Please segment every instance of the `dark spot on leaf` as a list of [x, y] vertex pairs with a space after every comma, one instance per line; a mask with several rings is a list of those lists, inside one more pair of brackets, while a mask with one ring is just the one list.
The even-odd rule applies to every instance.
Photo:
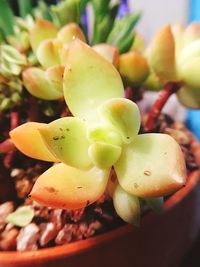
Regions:
[[60, 150], [63, 150], [63, 147], [60, 147]]
[[167, 152], [165, 152], [164, 155], [167, 155]]
[[77, 189], [79, 189], [84, 188], [82, 186], [78, 186]]
[[64, 139], [65, 139], [65, 136], [62, 136], [59, 138]]
[[57, 193], [59, 191], [55, 189], [56, 188], [50, 187], [45, 187], [44, 189], [50, 193]]
[[53, 140], [59, 140], [59, 136], [55, 136], [54, 135]]
[[136, 190], [139, 186], [137, 183], [134, 183], [134, 187]]
[[147, 170], [145, 172], [144, 170], [144, 175], [149, 176], [151, 175], [151, 172]]
[[69, 127], [68, 129], [67, 127], [66, 131], [70, 131]]
[[129, 135], [128, 137], [125, 138], [130, 139]]
[[63, 131], [63, 129], [61, 128], [58, 129], [61, 131]]

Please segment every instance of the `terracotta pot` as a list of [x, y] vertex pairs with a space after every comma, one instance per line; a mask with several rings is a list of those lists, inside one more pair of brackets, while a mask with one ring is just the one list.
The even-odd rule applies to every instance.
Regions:
[[76, 242], [66, 245], [30, 252], [0, 252], [0, 267], [55, 267], [81, 267], [85, 266], [90, 267], [96, 267], [100, 266], [109, 267], [146, 266], [173, 267], [177, 267], [194, 240], [200, 228], [200, 172], [196, 171], [190, 174], [186, 186], [174, 194], [165, 202], [164, 209], [164, 213], [160, 215], [150, 212], [143, 216], [140, 229], [127, 225], [109, 232], [86, 240]]

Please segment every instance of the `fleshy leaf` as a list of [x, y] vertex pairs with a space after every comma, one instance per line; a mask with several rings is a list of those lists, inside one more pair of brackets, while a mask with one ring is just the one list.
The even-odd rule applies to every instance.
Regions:
[[141, 134], [134, 139], [132, 143], [123, 147], [121, 158], [118, 161], [114, 166], [119, 182], [123, 189], [131, 194], [141, 197], [158, 197], [169, 194], [183, 186], [186, 180], [186, 170], [184, 157], [180, 147], [173, 138], [165, 134]]
[[51, 83], [53, 88], [54, 88], [58, 91], [63, 95], [63, 81], [64, 67], [60, 65], [56, 65], [56, 66], [51, 67], [46, 70], [46, 74], [47, 78]]
[[32, 49], [36, 52], [37, 49], [40, 43], [46, 39], [55, 38], [57, 34], [58, 31], [54, 24], [53, 24], [48, 21], [41, 19], [37, 19], [33, 27], [30, 32], [30, 41]]
[[127, 99], [123, 98], [117, 98], [106, 101], [101, 107], [100, 106], [99, 112], [102, 119], [109, 125], [113, 126], [121, 135], [125, 143], [130, 143], [133, 139], [138, 133], [140, 128], [140, 115], [139, 110], [136, 104], [133, 102]]
[[200, 39], [200, 24], [198, 23], [192, 23], [186, 27], [184, 34], [184, 44], [186, 45], [198, 39]]
[[188, 86], [190, 86], [194, 88], [198, 88], [199, 90], [199, 95], [200, 93], [200, 77], [199, 73], [200, 63], [200, 56], [192, 60], [189, 60], [180, 66], [179, 67], [179, 73], [181, 78], [186, 82]]
[[125, 191], [123, 189], [120, 185], [118, 185], [115, 190], [113, 196], [113, 202], [115, 209], [117, 213], [125, 222], [139, 226], [140, 218], [140, 205], [139, 200], [136, 196], [132, 195]]
[[152, 198], [146, 198], [144, 199], [149, 207], [154, 211], [157, 213], [162, 213], [163, 209], [164, 200], [163, 197], [156, 197]]
[[110, 126], [103, 124], [96, 124], [98, 125], [93, 125], [90, 127], [88, 127], [87, 133], [87, 137], [90, 142], [103, 142], [119, 146], [121, 146], [122, 142], [122, 140], [120, 134], [113, 130]]
[[175, 43], [175, 47], [176, 61], [178, 57], [180, 52], [184, 46], [184, 30], [185, 30], [183, 26], [180, 24], [174, 24], [176, 25], [172, 25], [171, 28]]
[[8, 61], [9, 63], [13, 63], [19, 65], [26, 65], [27, 63], [26, 57], [22, 54], [16, 49], [13, 47], [9, 45], [1, 45], [1, 57], [5, 59], [4, 60]]
[[84, 42], [86, 42], [86, 40], [84, 34], [78, 25], [79, 24], [74, 23], [70, 23], [68, 24], [59, 30], [57, 37], [59, 40], [63, 42], [63, 44], [67, 44], [71, 42], [74, 38], [77, 38]]
[[46, 100], [54, 100], [59, 99], [63, 97], [63, 93], [60, 89], [62, 85], [53, 83], [49, 78], [48, 80], [48, 74], [47, 76], [46, 72], [41, 69], [34, 67], [24, 70], [22, 76], [23, 74], [23, 81], [24, 85], [29, 92], [31, 94], [36, 97]]
[[152, 71], [151, 71], [149, 75], [145, 81], [143, 83], [143, 87], [148, 89], [149, 90], [154, 91], [158, 91], [163, 87], [164, 87], [165, 82], [164, 84], [163, 81], [161, 81], [157, 75]]
[[178, 59], [178, 68], [179, 68], [183, 67], [181, 66], [192, 61], [200, 57], [200, 40], [197, 40], [193, 42], [184, 47], [180, 53]]
[[139, 86], [147, 77], [149, 73], [149, 69], [147, 61], [143, 55], [139, 53], [134, 51], [131, 51], [124, 54], [120, 55], [119, 60], [119, 71], [125, 84], [131, 86]]
[[12, 63], [9, 62], [3, 59], [1, 61], [1, 71], [4, 75], [4, 73], [8, 75], [14, 75], [18, 76], [21, 72], [21, 67], [19, 65]]
[[200, 109], [200, 88], [193, 88], [188, 86], [184, 86], [177, 92], [177, 96], [180, 102], [185, 106], [189, 108], [196, 109]]
[[91, 161], [88, 155], [89, 142], [87, 141], [86, 125], [84, 121], [78, 118], [70, 117], [66, 117], [64, 118], [58, 119], [50, 123], [45, 125], [39, 129], [40, 133], [49, 149], [53, 154], [63, 162], [71, 166], [83, 169], [91, 167]]
[[175, 80], [176, 76], [175, 61], [175, 45], [173, 36], [171, 30], [170, 26], [166, 26], [160, 30], [155, 37], [152, 43], [150, 50], [150, 64], [152, 68], [159, 77], [166, 81], [171, 81]]
[[50, 153], [50, 152], [46, 146], [38, 130], [38, 128], [46, 124], [42, 123], [32, 122], [28, 122], [16, 128], [9, 133], [12, 140], [15, 145], [21, 152], [30, 157], [46, 161], [58, 162], [59, 160]]
[[8, 217], [6, 219], [7, 222], [15, 226], [24, 227], [29, 224], [32, 220], [34, 216], [34, 209], [30, 206], [22, 206], [24, 207], [19, 207], [16, 211], [8, 215]]
[[36, 53], [38, 60], [42, 66], [46, 68], [56, 65], [60, 64], [60, 53], [59, 53], [62, 47], [62, 42], [56, 39], [49, 39], [45, 40], [39, 45]]
[[77, 209], [85, 207], [99, 199], [104, 192], [105, 191], [109, 175], [109, 170], [105, 170], [99, 169], [95, 167], [86, 171], [80, 170], [61, 163], [54, 166], [49, 169], [40, 176], [37, 180], [32, 190], [31, 194], [31, 198], [40, 203], [44, 205], [50, 206], [55, 208], [70, 209]]
[[[97, 109], [105, 100], [114, 98], [115, 97], [123, 97], [124, 91], [122, 82], [120, 76], [115, 67], [99, 55], [94, 50], [84, 43], [77, 39], [72, 42], [69, 49], [67, 58], [68, 62], [64, 74], [64, 84], [63, 82], [65, 100], [69, 108], [73, 115], [90, 121], [95, 121], [98, 117], [97, 113]], [[95, 77], [94, 79], [91, 77]]]
[[119, 62], [119, 53], [116, 47], [112, 45], [101, 43], [103, 44], [98, 44], [92, 47], [93, 49], [103, 57], [109, 62], [113, 64], [113, 65], [117, 67]]
[[119, 158], [121, 153], [121, 147], [116, 145], [108, 144], [110, 143], [100, 142], [95, 142], [94, 144], [90, 145], [88, 152], [91, 159], [94, 165], [100, 168], [105, 169], [112, 167], [112, 165], [116, 163], [116, 162]]

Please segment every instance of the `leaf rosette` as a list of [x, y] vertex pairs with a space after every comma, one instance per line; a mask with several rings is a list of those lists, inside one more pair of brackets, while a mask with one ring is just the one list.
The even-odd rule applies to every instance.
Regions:
[[[164, 134], [139, 134], [140, 126], [140, 114], [137, 105], [124, 97], [124, 90], [121, 78], [115, 67], [82, 41], [76, 39], [68, 46], [67, 61], [63, 77], [63, 93], [66, 103], [74, 117], [64, 117], [47, 124], [29, 122], [11, 131], [10, 135], [14, 143], [23, 153], [37, 159], [58, 162], [37, 179], [30, 196], [35, 200], [46, 205], [59, 208], [75, 209], [84, 207], [94, 202], [107, 190], [111, 193], [117, 213], [127, 222], [138, 224], [140, 211], [140, 198], [146, 200], [152, 208], [160, 207], [161, 197], [177, 190], [184, 185], [186, 177], [185, 161], [179, 146], [173, 138]], [[113, 184], [110, 173], [113, 167], [117, 178]]]
[[153, 40], [148, 49], [147, 56], [151, 70], [147, 81], [145, 81], [147, 88], [153, 84], [153, 89], [157, 88], [158, 91], [164, 85], [169, 82], [181, 83], [181, 87], [177, 93], [178, 99], [184, 106], [195, 109], [200, 109], [200, 88], [199, 67], [200, 45], [200, 26], [198, 23], [194, 23], [184, 28], [180, 25], [168, 26], [163, 27], [156, 35]]

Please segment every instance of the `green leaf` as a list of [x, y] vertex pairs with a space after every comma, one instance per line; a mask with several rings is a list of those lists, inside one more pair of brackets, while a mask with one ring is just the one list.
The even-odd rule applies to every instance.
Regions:
[[200, 63], [200, 56], [193, 59], [189, 59], [184, 63], [180, 66], [179, 67], [179, 73], [180, 77], [189, 87], [196, 88], [200, 91], [200, 77], [199, 73]]
[[30, 31], [30, 43], [32, 48], [35, 53], [38, 47], [41, 42], [47, 39], [55, 38], [57, 35], [58, 30], [55, 25], [43, 19], [37, 19], [33, 27]]
[[116, 18], [119, 5], [120, 4], [114, 4], [111, 8], [110, 3], [111, 5], [110, 0], [106, 1], [97, 1], [93, 0], [92, 2], [93, 8], [94, 17], [93, 34], [93, 38], [92, 43], [95, 44], [101, 43], [105, 43], [108, 36], [112, 28]]
[[9, 76], [12, 75], [18, 76], [21, 72], [21, 67], [19, 65], [9, 62], [4, 59], [2, 59], [1, 62], [1, 73], [2, 73]]
[[164, 134], [143, 134], [137, 136], [133, 141], [133, 142], [123, 147], [122, 154], [120, 158], [114, 167], [118, 178], [118, 180], [123, 189], [131, 194], [141, 197], [158, 197], [169, 194], [177, 190], [183, 186], [186, 180], [186, 170], [184, 157], [180, 147], [174, 139], [168, 135]]
[[76, 168], [85, 169], [91, 167], [91, 161], [88, 155], [89, 142], [88, 142], [86, 134], [86, 125], [83, 120], [77, 118], [71, 117], [64, 118], [58, 119], [48, 124], [43, 127], [39, 128], [40, 133], [44, 140], [51, 153], [53, 154], [64, 163]]
[[16, 211], [8, 215], [8, 217], [6, 219], [7, 222], [12, 224], [13, 225], [21, 227], [24, 227], [29, 224], [32, 220], [34, 216], [34, 209], [30, 206], [22, 206], [24, 207], [19, 207]]
[[9, 45], [1, 45], [1, 57], [5, 60], [11, 63], [13, 63], [19, 65], [26, 65], [27, 63], [26, 57], [22, 54], [15, 48]]
[[157, 213], [162, 213], [163, 209], [164, 202], [164, 198], [162, 197], [157, 197], [155, 198], [146, 198], [144, 199], [149, 207], [154, 211]]
[[122, 39], [122, 41], [117, 45], [118, 47], [119, 53], [122, 54], [127, 52], [128, 51], [129, 51], [133, 44], [135, 38], [134, 34], [129, 34], [131, 35], [128, 35]]
[[27, 16], [25, 15], [31, 14], [32, 8], [32, 1], [30, 0], [17, 0], [18, 4], [20, 17], [26, 18], [25, 17]]
[[96, 121], [98, 118], [97, 110], [99, 106], [107, 100], [118, 97], [123, 97], [124, 93], [123, 85], [119, 74], [113, 65], [99, 55], [94, 50], [84, 43], [77, 39], [72, 42], [69, 48], [67, 56], [67, 64], [65, 70], [63, 83], [64, 93], [65, 100], [70, 110], [74, 116], [82, 118], [89, 121]]
[[46, 20], [51, 21], [53, 20], [51, 12], [51, 10], [48, 3], [45, 2], [45, 0], [39, 0], [37, 1], [37, 5], [34, 9], [33, 7], [33, 12], [32, 12], [34, 16], [36, 19], [41, 18]]
[[53, 88], [54, 88], [61, 93], [62, 96], [63, 94], [63, 79], [64, 67], [60, 65], [57, 65], [49, 68], [45, 71], [47, 79], [49, 80]]
[[14, 15], [10, 6], [8, 0], [0, 0], [0, 27], [3, 31], [6, 36], [14, 33], [13, 27], [14, 23]]
[[38, 47], [36, 53], [37, 58], [41, 65], [46, 68], [54, 66], [60, 64], [60, 56], [59, 52], [62, 47], [62, 42], [57, 39], [49, 39], [42, 41]]
[[53, 14], [53, 16], [56, 16], [60, 24], [60, 26], [62, 26], [71, 22], [74, 22], [79, 23], [80, 21], [81, 12], [80, 7], [80, 0], [65, 0], [54, 6], [51, 6], [51, 10]]
[[180, 53], [178, 59], [178, 68], [181, 68], [183, 64], [187, 64], [186, 63], [196, 59], [200, 57], [200, 40], [197, 40], [190, 43], [183, 48]]
[[200, 86], [198, 89], [197, 87], [195, 88], [186, 85], [179, 90], [178, 89], [177, 95], [178, 99], [182, 105], [183, 105], [189, 108], [196, 109], [200, 109]]
[[117, 213], [125, 222], [135, 225], [135, 226], [139, 226], [140, 222], [140, 205], [139, 200], [136, 196], [132, 195], [125, 191], [123, 189], [120, 185], [117, 185], [116, 189], [114, 190], [113, 197], [113, 202], [115, 209]]
[[59, 99], [63, 97], [62, 86], [61, 81], [57, 80], [54, 83], [48, 76], [48, 70], [45, 72], [41, 69], [34, 67], [26, 69], [22, 74], [23, 76], [23, 82], [25, 87], [29, 92], [31, 94], [36, 97], [46, 100], [52, 100]]
[[88, 153], [94, 165], [102, 169], [107, 169], [112, 167], [112, 165], [116, 163], [120, 156], [121, 152], [121, 148], [122, 147], [111, 144], [102, 142], [96, 142], [89, 146], [89, 148]]
[[[140, 18], [141, 14], [142, 13], [133, 13], [135, 14], [130, 14], [126, 16], [121, 19], [116, 20], [114, 26], [107, 39], [107, 43], [113, 44], [117, 46], [121, 51], [125, 51], [125, 47], [127, 46], [127, 48], [130, 41], [129, 37], [132, 33], [133, 29]], [[123, 46], [123, 48], [121, 44], [127, 39], [128, 41], [125, 42]], [[126, 42], [126, 46], [125, 45]]]
[[138, 108], [136, 104], [133, 102], [127, 99], [123, 98], [116, 98], [107, 101], [100, 106], [99, 111], [101, 117], [103, 121], [104, 121], [109, 125], [114, 127], [114, 129], [120, 133], [122, 137], [124, 143], [130, 143], [135, 138], [139, 131], [140, 127], [140, 113]]
[[156, 34], [150, 47], [149, 54], [149, 63], [151, 67], [158, 77], [164, 80], [165, 82], [172, 81], [176, 80], [177, 76], [176, 72], [175, 51], [175, 42], [174, 37], [172, 33], [171, 27], [169, 25], [164, 27]]
[[87, 134], [87, 138], [88, 138], [90, 142], [103, 142], [118, 146], [121, 146], [122, 142], [122, 140], [120, 134], [113, 130], [112, 127], [109, 126], [105, 124], [95, 124], [88, 127]]

